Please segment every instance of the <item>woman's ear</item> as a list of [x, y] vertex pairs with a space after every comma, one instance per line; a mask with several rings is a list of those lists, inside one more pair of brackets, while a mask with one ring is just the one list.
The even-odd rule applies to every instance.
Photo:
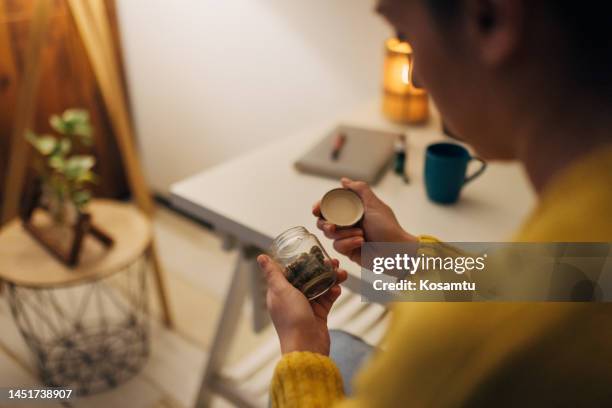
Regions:
[[508, 61], [516, 52], [520, 44], [523, 33], [525, 16], [524, 0], [466, 0], [466, 18], [470, 28], [469, 32], [474, 44], [474, 48], [481, 61], [487, 65], [493, 66], [502, 65]]

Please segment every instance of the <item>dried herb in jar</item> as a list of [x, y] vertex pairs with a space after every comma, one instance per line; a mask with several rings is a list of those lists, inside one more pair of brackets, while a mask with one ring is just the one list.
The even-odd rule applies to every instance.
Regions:
[[333, 267], [330, 263], [326, 263], [324, 255], [319, 247], [315, 245], [311, 247], [310, 252], [304, 252], [298, 256], [299, 257], [287, 266], [287, 279], [295, 287], [300, 290], [308, 283], [319, 276], [333, 274]]
[[307, 299], [312, 300], [324, 293], [336, 283], [336, 272], [331, 259], [315, 235], [311, 234], [307, 229], [298, 225], [283, 232], [274, 239], [270, 248], [270, 253], [273, 259], [283, 267], [286, 278], [290, 283], [305, 295]]

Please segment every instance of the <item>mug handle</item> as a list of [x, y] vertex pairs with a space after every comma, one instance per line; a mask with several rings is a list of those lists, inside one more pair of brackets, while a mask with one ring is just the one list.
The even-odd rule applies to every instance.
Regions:
[[478, 157], [472, 156], [469, 161], [475, 160], [481, 163], [481, 167], [475, 172], [471, 175], [466, 177], [464, 180], [464, 185], [471, 181], [475, 179], [483, 173], [487, 167], [487, 163], [482, 159]]

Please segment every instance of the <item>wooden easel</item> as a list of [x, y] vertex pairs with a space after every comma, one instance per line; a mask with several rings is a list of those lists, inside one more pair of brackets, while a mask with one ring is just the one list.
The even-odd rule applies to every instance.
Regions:
[[[66, 0], [82, 39], [102, 95], [114, 132], [125, 167], [129, 185], [137, 205], [147, 216], [152, 217], [154, 210], [154, 204], [143, 174], [141, 163], [134, 142], [135, 138], [127, 107], [127, 103], [110, 31], [107, 12], [104, 0]], [[51, 3], [47, 0], [36, 0], [33, 18], [30, 25], [30, 35], [24, 71], [18, 96], [15, 118], [15, 124], [11, 138], [11, 147], [7, 172], [7, 183], [4, 194], [2, 221], [6, 222], [18, 215], [19, 203], [24, 184], [28, 160], [28, 147], [23, 135], [32, 122], [40, 74], [40, 55], [46, 31], [49, 24]], [[164, 276], [157, 254], [154, 240], [149, 250], [165, 324], [169, 327], [173, 325]]]

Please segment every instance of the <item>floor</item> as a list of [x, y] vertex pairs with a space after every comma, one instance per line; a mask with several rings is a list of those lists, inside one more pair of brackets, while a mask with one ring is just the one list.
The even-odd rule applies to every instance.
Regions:
[[[176, 328], [171, 332], [159, 323], [160, 309], [151, 289], [150, 296], [151, 313], [154, 317], [151, 336], [152, 341], [151, 354], [143, 370], [136, 376], [112, 390], [100, 393], [61, 405], [45, 404], [45, 408], [64, 406], [83, 408], [189, 408], [194, 406], [199, 385], [225, 294], [228, 289], [237, 255], [236, 251], [223, 251], [221, 239], [211, 231], [160, 206], [156, 214], [155, 229], [160, 256], [165, 271]], [[247, 301], [224, 375], [233, 378], [251, 396], [254, 404], [266, 407], [269, 382], [280, 354], [273, 327], [269, 327], [257, 336], [251, 330], [251, 311]], [[33, 387], [38, 384], [32, 354], [26, 346], [13, 321], [5, 295], [0, 295], [0, 383], [2, 387], [20, 386]], [[328, 320], [329, 328], [340, 328], [361, 337], [370, 344], [378, 344], [388, 324], [386, 309], [379, 305], [363, 303], [358, 295], [344, 290]], [[212, 408], [224, 408], [234, 406], [223, 399], [217, 398], [212, 401]], [[5, 401], [0, 401], [0, 408], [8, 407]]]

